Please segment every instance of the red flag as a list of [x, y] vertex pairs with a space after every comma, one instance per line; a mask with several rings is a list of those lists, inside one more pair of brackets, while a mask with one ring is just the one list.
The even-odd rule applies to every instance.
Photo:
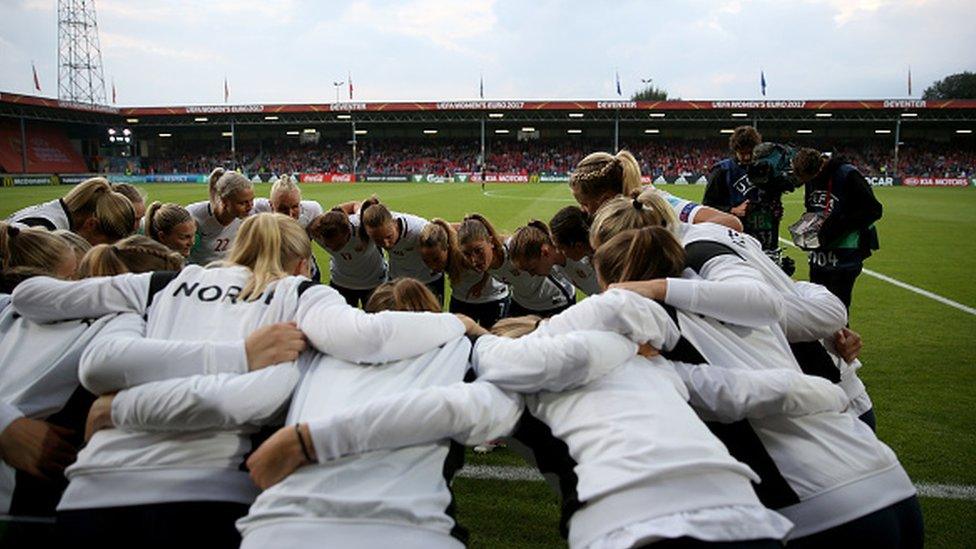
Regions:
[[113, 104], [117, 103], [117, 96], [116, 87], [113, 78], [112, 85], [112, 102]]
[[353, 83], [351, 77], [351, 72], [349, 72], [348, 74], [347, 72], [348, 80], [348, 88], [349, 100], [353, 100], [353, 90], [354, 92]]
[[38, 75], [36, 69], [32, 61], [32, 67], [34, 84], [35, 90], [39, 92], [41, 91], [41, 87]]
[[224, 85], [224, 100], [225, 104], [228, 100], [229, 96], [229, 88], [227, 79], [225, 76]]

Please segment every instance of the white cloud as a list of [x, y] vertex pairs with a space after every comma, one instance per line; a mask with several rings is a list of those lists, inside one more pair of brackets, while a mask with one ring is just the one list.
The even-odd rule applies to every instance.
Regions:
[[222, 55], [200, 48], [186, 49], [171, 48], [159, 45], [155, 42], [131, 36], [105, 32], [100, 33], [102, 48], [105, 57], [132, 58], [133, 54], [167, 58], [185, 61], [202, 62], [221, 61]]
[[384, 34], [396, 34], [429, 41], [446, 49], [471, 54], [475, 52], [461, 43], [477, 37], [487, 36], [495, 30], [497, 18], [494, 12], [495, 0], [472, 0], [465, 2], [457, 2], [450, 0], [415, 0], [393, 7], [378, 7], [368, 0], [352, 3], [343, 15], [339, 25], [353, 25], [359, 28], [369, 28]]

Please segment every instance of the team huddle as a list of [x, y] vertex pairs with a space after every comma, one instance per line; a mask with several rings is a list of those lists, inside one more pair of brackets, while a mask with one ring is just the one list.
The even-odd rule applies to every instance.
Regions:
[[[260, 199], [246, 176], [219, 168], [211, 174], [208, 200], [188, 205], [146, 203], [138, 189], [96, 178], [78, 185], [61, 199], [20, 210], [0, 225], [0, 498], [3, 544], [37, 546], [43, 542], [120, 546], [456, 548], [465, 546], [468, 533], [455, 519], [451, 479], [464, 463], [464, 448], [503, 438], [544, 474], [561, 499], [560, 532], [572, 548], [830, 546], [921, 547], [923, 526], [915, 488], [892, 450], [875, 436], [873, 404], [857, 375], [861, 338], [849, 328], [846, 304], [822, 285], [792, 280], [732, 215], [641, 185], [640, 169], [632, 154], [592, 153], [578, 163], [569, 183], [578, 205], [561, 209], [547, 222], [533, 219], [506, 236], [477, 212], [458, 220], [431, 219], [392, 210], [377, 196], [324, 208], [284, 176]], [[329, 284], [321, 284], [312, 243], [329, 253]]]

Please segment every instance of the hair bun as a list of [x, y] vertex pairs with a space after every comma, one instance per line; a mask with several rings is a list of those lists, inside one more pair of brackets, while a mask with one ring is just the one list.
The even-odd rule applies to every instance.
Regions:
[[20, 228], [12, 224], [7, 226], [7, 233], [8, 237], [15, 237], [19, 235], [21, 231], [21, 229]]

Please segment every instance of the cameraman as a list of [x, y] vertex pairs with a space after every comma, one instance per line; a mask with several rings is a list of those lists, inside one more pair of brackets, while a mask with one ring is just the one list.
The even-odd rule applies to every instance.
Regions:
[[882, 217], [882, 205], [875, 197], [869, 183], [855, 167], [838, 156], [829, 157], [814, 149], [804, 148], [797, 151], [792, 161], [795, 176], [805, 187], [805, 207], [807, 212], [822, 217], [822, 222], [816, 234], [818, 245], [809, 249], [810, 281], [825, 286], [850, 309], [853, 285], [863, 266], [863, 262], [878, 245], [877, 233], [873, 224]]
[[729, 146], [734, 156], [724, 159], [713, 166], [708, 176], [702, 204], [734, 215], [741, 219], [745, 233], [755, 237], [761, 244], [764, 251], [770, 252], [778, 249], [779, 225], [783, 215], [783, 209], [781, 200], [782, 192], [769, 189], [759, 189], [750, 181], [748, 171], [753, 161], [753, 149], [763, 141], [760, 134], [753, 126], [742, 126], [735, 128], [729, 140]]

